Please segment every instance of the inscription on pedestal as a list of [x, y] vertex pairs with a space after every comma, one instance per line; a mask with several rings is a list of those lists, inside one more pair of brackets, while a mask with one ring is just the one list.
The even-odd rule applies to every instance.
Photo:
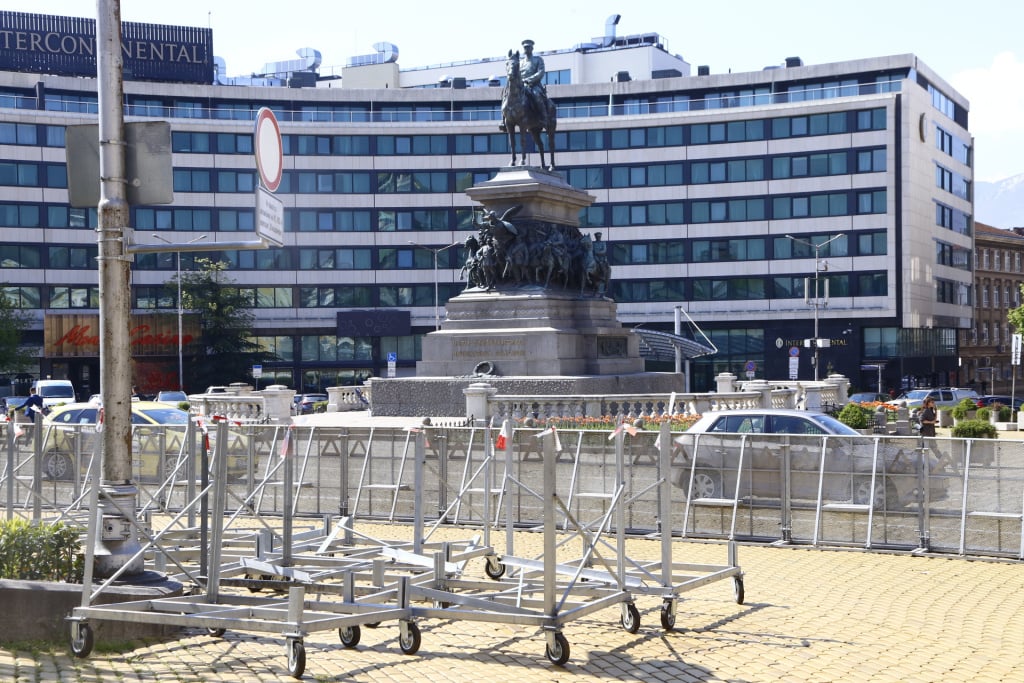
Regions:
[[526, 358], [526, 339], [522, 337], [488, 336], [452, 340], [452, 355], [454, 359], [475, 359], [480, 358], [497, 359]]
[[626, 357], [627, 353], [627, 342], [625, 338], [619, 337], [602, 337], [598, 339], [598, 353], [600, 357], [612, 357], [617, 358]]

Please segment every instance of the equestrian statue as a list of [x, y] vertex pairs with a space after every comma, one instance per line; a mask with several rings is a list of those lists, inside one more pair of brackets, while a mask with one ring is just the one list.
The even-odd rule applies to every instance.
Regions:
[[[512, 154], [510, 166], [515, 166], [521, 156], [521, 165], [526, 165], [526, 133], [529, 132], [540, 155], [541, 168], [554, 171], [554, 136], [556, 129], [556, 107], [547, 94], [543, 81], [545, 70], [543, 59], [533, 54], [534, 41], [525, 39], [522, 43], [524, 54], [520, 59], [520, 52], [509, 51], [506, 63], [507, 84], [503, 94], [501, 108], [502, 122], [500, 129], [507, 133], [509, 145]], [[545, 130], [550, 164], [545, 165], [545, 146], [540, 132]], [[517, 156], [515, 132], [518, 127], [521, 155]]]

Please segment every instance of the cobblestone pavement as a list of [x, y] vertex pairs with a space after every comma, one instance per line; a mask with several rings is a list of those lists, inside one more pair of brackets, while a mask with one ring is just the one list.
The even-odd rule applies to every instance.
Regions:
[[[307, 661], [304, 680], [357, 682], [570, 681], [574, 683], [615, 681], [674, 682], [713, 681], [746, 682], [790, 681], [993, 682], [1024, 681], [1024, 568], [1019, 562], [983, 561], [838, 550], [744, 545], [739, 547], [739, 562], [745, 573], [745, 604], [735, 604], [732, 580], [714, 582], [680, 595], [675, 630], [666, 633], [660, 625], [660, 596], [639, 596], [636, 603], [641, 615], [640, 631], [630, 635], [619, 623], [620, 607], [611, 607], [567, 623], [562, 631], [570, 646], [570, 660], [559, 668], [546, 659], [544, 637], [537, 628], [490, 622], [421, 620], [422, 646], [416, 655], [403, 655], [397, 644], [397, 621], [362, 629], [362, 641], [352, 650], [342, 646], [335, 631], [314, 632], [304, 639]], [[135, 681], [289, 681], [283, 637], [231, 631], [218, 639], [192, 628], [169, 640], [145, 644], [103, 643], [101, 630], [93, 654], [77, 660], [59, 645], [50, 651], [12, 650], [0, 645], [0, 682], [48, 681], [104, 683]], [[675, 562], [726, 564], [725, 544], [675, 540]], [[630, 538], [626, 554], [635, 559], [659, 557], [658, 542]], [[530, 544], [539, 542], [540, 534], [516, 533]]]

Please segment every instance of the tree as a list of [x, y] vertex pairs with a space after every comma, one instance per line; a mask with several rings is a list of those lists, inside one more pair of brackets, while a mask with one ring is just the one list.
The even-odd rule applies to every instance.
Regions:
[[16, 307], [6, 294], [3, 287], [0, 287], [0, 374], [15, 375], [28, 369], [36, 360], [27, 350], [21, 347], [22, 334], [28, 329], [31, 323], [31, 318], [29, 314]]
[[[250, 376], [253, 365], [280, 359], [276, 355], [262, 350], [253, 338], [253, 315], [250, 309], [255, 303], [226, 276], [228, 263], [201, 258], [195, 261], [198, 270], [180, 274], [183, 308], [198, 316], [200, 332], [195, 346], [197, 350], [192, 362], [185, 366], [185, 383], [192, 390], [201, 390], [210, 385], [226, 385], [244, 380]], [[167, 286], [176, 296], [177, 282], [172, 280]]]

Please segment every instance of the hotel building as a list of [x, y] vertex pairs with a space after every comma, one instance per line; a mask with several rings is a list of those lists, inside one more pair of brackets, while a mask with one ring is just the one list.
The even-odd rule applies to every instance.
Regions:
[[[601, 37], [567, 47], [536, 45], [546, 64], [548, 93], [558, 107], [555, 161], [568, 182], [596, 197], [580, 216], [581, 231], [604, 233], [613, 270], [611, 290], [623, 326], [672, 331], [679, 308], [714, 342], [718, 354], [692, 362], [692, 390], [709, 390], [720, 371], [771, 379], [842, 373], [858, 388], [890, 387], [959, 384], [958, 334], [973, 327], [973, 154], [966, 99], [912, 53], [818, 65], [767, 56], [765, 69], [744, 73], [717, 73], [709, 65], [693, 68], [656, 33], [618, 37], [612, 15]], [[400, 376], [413, 374], [423, 335], [435, 330], [435, 310], [464, 288], [458, 245], [477, 228], [466, 188], [491, 177], [511, 159], [507, 136], [497, 130], [506, 52], [526, 36], [511, 36], [488, 57], [428, 68], [400, 69], [397, 47], [383, 42], [339, 69], [323, 67], [319, 52], [302, 49], [297, 60], [267, 66], [265, 74], [231, 79], [211, 53], [212, 30], [125, 23], [125, 122], [169, 121], [173, 202], [130, 207], [135, 243], [202, 241], [203, 251], [137, 254], [131, 270], [136, 383], [148, 391], [177, 386], [176, 297], [166, 284], [202, 256], [227, 261], [233, 281], [251, 296], [257, 340], [282, 360], [263, 365], [260, 384], [280, 383], [304, 392], [386, 375], [390, 356]], [[0, 284], [6, 297], [34, 318], [24, 341], [39, 349], [38, 375], [71, 378], [84, 394], [99, 391], [96, 208], [70, 205], [66, 128], [98, 121], [94, 20], [0, 12]], [[284, 143], [284, 173], [277, 195], [285, 205], [285, 244], [262, 250], [217, 248], [255, 238], [253, 125], [262, 106], [275, 111]], [[651, 361], [650, 370], [672, 370], [671, 362]], [[819, 368], [811, 365], [817, 338]], [[185, 358], [199, 351], [186, 341]]]

